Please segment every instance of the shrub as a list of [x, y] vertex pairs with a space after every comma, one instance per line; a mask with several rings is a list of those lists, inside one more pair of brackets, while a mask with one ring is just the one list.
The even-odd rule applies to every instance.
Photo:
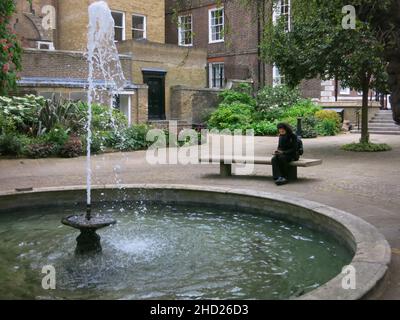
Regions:
[[36, 159], [41, 158], [47, 158], [56, 155], [57, 151], [58, 151], [58, 147], [56, 144], [48, 142], [41, 142], [37, 143], [34, 143], [27, 146], [24, 152], [28, 157]]
[[300, 100], [294, 105], [286, 109], [286, 110], [283, 115], [283, 118], [292, 118], [303, 117], [312, 116], [314, 115], [322, 109], [318, 106], [314, 104], [311, 100], [307, 99], [303, 99], [301, 100]]
[[326, 120], [330, 120], [336, 123], [336, 125], [339, 129], [341, 126], [341, 121], [340, 117], [336, 111], [330, 110], [319, 110], [321, 111], [317, 111], [315, 114], [316, 119], [320, 121]]
[[225, 104], [240, 103], [255, 106], [256, 102], [254, 98], [247, 92], [245, 91], [241, 91], [237, 89], [233, 90], [226, 90], [219, 94], [219, 98], [221, 99], [221, 104]]
[[83, 153], [83, 145], [79, 137], [75, 136], [71, 136], [61, 149], [59, 155], [65, 158], [72, 158], [81, 156]]
[[301, 98], [299, 91], [296, 89], [291, 89], [285, 86], [278, 86], [274, 87], [268, 86], [258, 92], [256, 99], [257, 103], [256, 110], [260, 119], [269, 120], [271, 121], [282, 118], [287, 109], [299, 102]]
[[0, 154], [4, 155], [17, 156], [22, 154], [23, 152], [24, 146], [24, 142], [23, 138], [14, 134], [11, 134], [7, 133], [9, 134], [4, 134], [0, 135]]
[[45, 99], [42, 97], [38, 97], [34, 95], [27, 95], [24, 97], [6, 97], [0, 96], [0, 112], [4, 114], [4, 116], [11, 119], [15, 125], [18, 132], [21, 133], [34, 133], [38, 127], [39, 122], [38, 113], [40, 109], [45, 103]]
[[49, 143], [53, 143], [59, 147], [61, 147], [66, 143], [69, 138], [68, 131], [63, 128], [59, 126], [57, 126], [49, 131], [48, 133], [42, 136], [42, 139]]
[[327, 119], [324, 119], [317, 122], [316, 129], [317, 133], [322, 136], [333, 136], [337, 135], [340, 131], [336, 121], [331, 119]]
[[317, 121], [315, 117], [313, 116], [308, 116], [304, 118], [303, 117], [302, 126], [302, 137], [305, 138], [316, 138], [318, 135], [316, 129]]
[[7, 134], [16, 133], [16, 126], [14, 122], [11, 117], [7, 117], [4, 113], [0, 111], [0, 134]]
[[391, 151], [392, 149], [389, 145], [385, 144], [364, 143], [351, 143], [353, 144], [349, 144], [342, 146], [342, 149], [346, 151], [361, 152], [378, 152]]
[[220, 130], [227, 129], [231, 130], [240, 129], [246, 129], [251, 128], [252, 116], [254, 109], [252, 106], [238, 102], [235, 102], [231, 104], [221, 104], [215, 112], [211, 116], [207, 123], [209, 128], [214, 128]]
[[261, 122], [256, 122], [252, 125], [252, 129], [253, 129], [256, 136], [274, 136], [278, 134], [277, 123], [278, 122], [259, 121]]
[[148, 148], [149, 144], [146, 140], [147, 134], [150, 128], [146, 125], [134, 125], [129, 128], [125, 129], [122, 134], [122, 138], [121, 142], [117, 143], [116, 148], [122, 151], [129, 151], [142, 150]]
[[[127, 120], [124, 114], [118, 110], [113, 108], [112, 109], [108, 106], [104, 106], [95, 104], [92, 107], [92, 130], [106, 131], [107, 130], [121, 130], [127, 128]], [[87, 117], [88, 105], [86, 104], [81, 104], [80, 109], [85, 113], [85, 117]]]

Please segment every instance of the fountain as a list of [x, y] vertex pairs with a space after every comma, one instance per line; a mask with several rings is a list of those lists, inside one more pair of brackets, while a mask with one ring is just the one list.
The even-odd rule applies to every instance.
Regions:
[[[303, 299], [359, 299], [375, 288], [383, 278], [390, 260], [390, 247], [384, 238], [375, 228], [364, 221], [345, 212], [320, 204], [284, 195], [212, 186], [134, 185], [114, 186], [91, 186], [91, 104], [106, 92], [118, 92], [125, 84], [114, 40], [114, 22], [106, 2], [99, 1], [89, 6], [88, 55], [89, 66], [87, 187], [65, 187], [28, 190], [17, 192], [0, 192], [0, 299], [251, 299], [286, 299], [296, 297]], [[41, 285], [40, 270], [49, 264], [57, 270], [57, 286], [55, 290], [44, 290]], [[357, 289], [344, 290], [342, 268], [350, 264], [357, 269]], [[70, 215], [83, 205], [76, 201], [86, 189], [87, 195], [87, 215]], [[68, 228], [60, 228], [60, 219], [66, 216], [61, 222], [80, 231], [74, 255], [72, 248], [76, 238]], [[116, 224], [115, 217], [121, 222], [103, 235], [104, 251], [97, 230]], [[99, 86], [99, 78], [105, 81], [104, 87]]]
[[[73, 215], [62, 219], [62, 223], [79, 230], [81, 232], [77, 239], [77, 244], [76, 253], [80, 254], [92, 252], [100, 252], [102, 249], [99, 236], [96, 231], [116, 223], [115, 219], [101, 215], [92, 216], [91, 195], [91, 178], [92, 174], [91, 163], [91, 152], [92, 134], [91, 130], [92, 112], [92, 104], [95, 99], [100, 97], [103, 92], [108, 93], [110, 99], [124, 87], [126, 82], [122, 70], [117, 49], [114, 40], [114, 21], [109, 8], [105, 1], [98, 1], [91, 4], [88, 9], [89, 16], [87, 53], [88, 57], [89, 69], [88, 81], [89, 85], [87, 98], [88, 102], [87, 141], [87, 204], [86, 215]], [[104, 86], [97, 86], [95, 81], [99, 78], [105, 81]]]

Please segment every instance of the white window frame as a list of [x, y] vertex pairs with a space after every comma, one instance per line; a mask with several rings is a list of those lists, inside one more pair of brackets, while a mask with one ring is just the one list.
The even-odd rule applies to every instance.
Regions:
[[[117, 13], [122, 14], [122, 28], [118, 26], [115, 26], [115, 20], [114, 23], [114, 28], [117, 28], [122, 29], [122, 40], [120, 41], [125, 41], [126, 39], [126, 27], [125, 12], [121, 11], [113, 10], [110, 11], [113, 13]], [[118, 42], [118, 40], [113, 40], [116, 42]]]
[[[215, 62], [213, 63], [209, 63], [209, 88], [216, 89], [220, 89], [224, 88], [225, 78], [225, 66], [224, 62]], [[213, 67], [216, 65], [221, 65], [223, 66], [223, 70], [221, 82], [222, 82], [221, 86], [214, 86], [213, 83]]]
[[209, 42], [210, 44], [217, 43], [221, 43], [225, 41], [225, 36], [223, 33], [222, 38], [222, 39], [217, 40], [213, 40], [212, 37], [213, 32], [212, 31], [213, 27], [211, 23], [212, 19], [212, 13], [218, 11], [222, 10], [222, 33], [225, 29], [225, 11], [224, 7], [219, 7], [215, 8], [209, 9], [209, 17], [208, 21], [209, 29]]
[[[53, 42], [41, 41], [37, 41], [37, 48], [41, 50], [45, 50], [53, 51], [55, 50], [54, 45], [54, 43]], [[42, 45], [47, 45], [48, 47], [48, 49], [42, 49], [41, 46]]]
[[[134, 31], [143, 31], [143, 39], [147, 39], [147, 16], [140, 14], [133, 13], [132, 16], [132, 39], [136, 39], [133, 36]], [[133, 16], [142, 17], [144, 20], [143, 24], [144, 30], [136, 29], [134, 28], [133, 23]]]
[[273, 87], [276, 87], [284, 84], [284, 81], [282, 81], [285, 77], [281, 75], [279, 68], [275, 65], [273, 65], [273, 84], [272, 82]]
[[[275, 6], [274, 4], [273, 13], [273, 23], [275, 26], [277, 22], [279, 17], [281, 17], [282, 13], [282, 1], [285, 1], [283, 0], [279, 0]], [[291, 25], [292, 24], [291, 17], [291, 0], [287, 0], [288, 2], [288, 19], [287, 32], [290, 32], [292, 28]]]
[[[192, 47], [193, 45], [193, 16], [192, 14], [188, 14], [186, 15], [182, 15], [178, 17], [178, 25], [179, 23], [178, 30], [178, 45], [181, 46], [188, 47]], [[191, 33], [191, 42], [192, 43], [188, 44], [183, 43], [182, 32], [183, 32], [182, 27], [182, 18], [186, 18], [189, 17], [191, 18], [191, 29], [189, 30], [184, 30], [186, 31], [190, 31]]]

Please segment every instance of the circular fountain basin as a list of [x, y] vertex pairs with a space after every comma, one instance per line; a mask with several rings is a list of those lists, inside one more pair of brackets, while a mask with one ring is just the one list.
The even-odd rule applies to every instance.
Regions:
[[[103, 253], [89, 257], [73, 255], [76, 232], [60, 224], [60, 218], [84, 210], [85, 187], [43, 189], [20, 193], [10, 192], [0, 193], [0, 259], [3, 270], [0, 276], [0, 298], [73, 299], [273, 299], [360, 299], [372, 291], [385, 275], [390, 259], [390, 247], [384, 238], [372, 225], [348, 213], [317, 203], [275, 194], [245, 190], [213, 187], [158, 185], [131, 185], [122, 187], [104, 186], [93, 188], [93, 212], [119, 221], [116, 225], [102, 230]], [[53, 265], [57, 272], [57, 289], [51, 292], [41, 289], [41, 268], [45, 265]], [[346, 274], [341, 272], [344, 266], [352, 266], [344, 270], [355, 270], [355, 289], [344, 285]]]

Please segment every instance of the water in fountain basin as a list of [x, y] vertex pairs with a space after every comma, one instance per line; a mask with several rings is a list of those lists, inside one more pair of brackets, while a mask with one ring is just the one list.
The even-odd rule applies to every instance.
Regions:
[[[341, 272], [342, 267], [351, 261], [351, 254], [336, 241], [323, 234], [301, 226], [274, 219], [262, 214], [191, 206], [156, 204], [142, 204], [136, 203], [107, 204], [95, 211], [101, 215], [109, 214], [119, 222], [101, 234], [103, 239], [103, 255], [74, 256], [75, 233], [60, 224], [60, 217], [74, 212], [75, 208], [45, 208], [0, 214], [0, 299], [18, 298], [85, 299], [270, 299], [286, 298], [309, 291], [328, 281]], [[57, 272], [57, 290], [44, 290], [41, 286], [41, 268], [46, 265], [53, 265]], [[126, 210], [121, 213], [122, 206]]]

